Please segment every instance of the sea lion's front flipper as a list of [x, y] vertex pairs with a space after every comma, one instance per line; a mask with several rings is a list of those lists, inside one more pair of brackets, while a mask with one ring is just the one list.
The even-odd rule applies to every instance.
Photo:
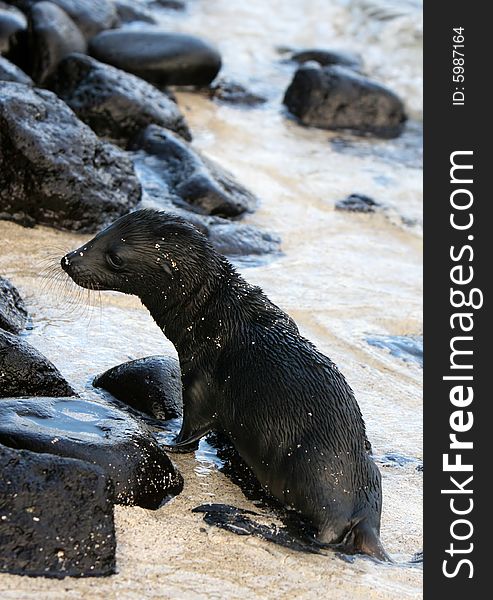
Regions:
[[193, 452], [198, 449], [198, 443], [201, 438], [212, 430], [212, 424], [207, 424], [200, 428], [193, 431], [185, 428], [185, 419], [184, 421], [181, 430], [175, 439], [172, 445], [167, 445], [163, 448], [169, 452], [180, 453], [186, 453]]
[[176, 438], [173, 447], [178, 449], [191, 446], [190, 450], [194, 450], [196, 447], [195, 443], [214, 428], [214, 414], [208, 392], [208, 386], [199, 378], [190, 373], [183, 380], [183, 420], [180, 432]]
[[192, 431], [188, 431], [188, 429], [185, 429], [185, 420], [184, 420], [181, 431], [175, 439], [173, 447], [180, 448], [191, 446], [190, 450], [194, 450], [196, 447], [196, 443], [204, 436], [212, 430], [212, 422], [202, 427]]

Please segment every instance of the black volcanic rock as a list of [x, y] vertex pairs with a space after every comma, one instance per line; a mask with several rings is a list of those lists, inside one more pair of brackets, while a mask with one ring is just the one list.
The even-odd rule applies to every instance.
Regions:
[[0, 443], [13, 448], [79, 459], [99, 465], [114, 484], [113, 501], [120, 504], [136, 505], [155, 510], [170, 496], [180, 493], [184, 482], [165, 453], [159, 446], [146, 426], [128, 414], [106, 403], [73, 398], [45, 398], [0, 399]]
[[150, 11], [146, 9], [145, 5], [142, 6], [133, 0], [115, 0], [115, 5], [118, 17], [121, 24], [131, 23], [137, 21], [152, 24], [156, 24], [156, 20]]
[[66, 576], [84, 577], [110, 575], [115, 572], [115, 554], [116, 544], [113, 515], [112, 484], [101, 468], [83, 461], [11, 449], [0, 445], [0, 563], [0, 572], [23, 575], [62, 578]]
[[299, 68], [285, 94], [284, 103], [290, 112], [298, 118], [302, 124], [327, 129], [348, 129], [358, 133], [375, 135], [386, 138], [397, 137], [403, 130], [406, 119], [403, 103], [396, 94], [384, 87], [350, 70], [340, 66], [322, 67], [311, 63]]
[[[198, 154], [192, 147], [169, 131], [151, 124], [131, 145], [132, 150], [143, 150], [147, 156], [147, 166], [165, 180], [173, 200], [177, 205], [202, 214], [235, 217], [254, 210], [257, 203], [255, 196], [240, 184], [235, 181], [231, 175], [214, 162]], [[141, 159], [146, 160], [145, 154]]]
[[26, 395], [39, 396], [64, 396], [76, 394], [75, 392], [52, 363], [32, 346], [22, 339], [5, 331], [0, 330], [0, 398], [12, 396], [18, 397]]
[[150, 124], [160, 125], [177, 133], [186, 139], [191, 140], [190, 132], [178, 107], [169, 97], [150, 84], [140, 78], [81, 54], [73, 54], [62, 61], [49, 84], [50, 88], [75, 111], [78, 117], [88, 125], [100, 136], [111, 142], [124, 146], [141, 130]]
[[152, 356], [128, 362], [114, 367], [95, 378], [93, 385], [109, 392], [120, 401], [157, 419], [166, 420], [183, 416], [181, 372], [179, 362], [175, 358], [166, 356]]
[[[118, 26], [118, 17], [115, 4], [112, 0], [50, 0], [52, 4], [56, 5], [66, 13], [78, 27], [85, 37], [88, 39], [103, 30]], [[32, 7], [43, 0], [12, 0], [10, 2], [28, 14]]]
[[132, 209], [141, 198], [141, 187], [128, 156], [116, 147], [100, 141], [91, 129], [80, 121], [67, 105], [47, 90], [33, 89], [14, 83], [5, 83], [0, 86], [0, 218], [6, 218], [27, 225], [38, 223], [66, 229], [88, 232], [95, 231]]
[[115, 3], [111, 0], [49, 0], [64, 10], [76, 24], [87, 40], [91, 38], [98, 33], [106, 29], [118, 26], [118, 17]]
[[27, 21], [23, 13], [16, 9], [16, 8], [5, 3], [0, 0], [0, 54], [8, 51], [10, 47], [10, 41], [12, 37], [20, 31], [24, 31], [27, 27]]
[[356, 54], [335, 50], [313, 49], [304, 49], [292, 53], [289, 60], [302, 64], [307, 62], [314, 61], [318, 63], [322, 66], [340, 65], [355, 69], [359, 69], [362, 65], [361, 58]]
[[350, 195], [346, 198], [337, 202], [335, 205], [336, 210], [351, 212], [370, 213], [374, 213], [377, 209], [382, 207], [382, 205], [371, 198], [363, 194], [355, 194]]
[[2, 56], [0, 56], [0, 82], [6, 81], [20, 83], [31, 86], [33, 85], [32, 79], [26, 74], [17, 66]]
[[28, 313], [23, 300], [17, 290], [10, 281], [0, 276], [0, 330], [3, 329], [11, 333], [17, 334], [24, 329], [28, 318]]
[[241, 84], [221, 78], [220, 80], [212, 84], [209, 89], [209, 97], [214, 99], [223, 103], [241, 106], [257, 106], [266, 102], [266, 98], [255, 93], [249, 90]]
[[61, 8], [52, 2], [43, 1], [35, 3], [31, 10], [29, 22], [29, 46], [32, 59], [32, 65], [30, 74], [36, 83], [43, 84], [49, 75], [53, 73], [59, 63], [64, 57], [73, 52], [86, 52], [86, 41], [77, 26]]
[[[274, 254], [279, 253], [280, 245], [280, 238], [276, 235], [268, 231], [264, 231], [251, 225], [229, 222], [223, 219], [216, 219], [209, 228], [208, 233], [209, 240], [216, 250], [234, 260], [237, 257], [248, 256], [252, 257], [264, 254]], [[253, 259], [253, 263], [258, 262]]]
[[167, 9], [174, 10], [184, 10], [186, 6], [185, 0], [146, 0], [148, 4], [152, 7]]
[[169, 32], [156, 28], [128, 29], [101, 32], [91, 40], [89, 48], [92, 55], [99, 60], [134, 74], [152, 83], [162, 85], [186, 85], [201, 86], [209, 84], [217, 75], [221, 66], [221, 58], [218, 52], [212, 45], [201, 39], [190, 35]]

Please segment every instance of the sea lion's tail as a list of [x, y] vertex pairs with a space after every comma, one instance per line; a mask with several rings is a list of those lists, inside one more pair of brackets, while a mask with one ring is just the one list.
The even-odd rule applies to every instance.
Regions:
[[348, 533], [342, 544], [344, 551], [350, 554], [366, 554], [378, 560], [386, 562], [393, 562], [385, 550], [374, 527], [371, 526], [366, 519], [362, 519], [354, 525], [354, 526]]

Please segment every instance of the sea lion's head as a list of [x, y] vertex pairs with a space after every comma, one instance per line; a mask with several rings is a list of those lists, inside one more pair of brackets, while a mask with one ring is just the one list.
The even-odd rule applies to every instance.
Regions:
[[157, 299], [158, 294], [163, 304], [168, 298], [176, 302], [181, 298], [185, 300], [206, 285], [211, 272], [217, 271], [217, 265], [221, 260], [201, 233], [192, 225], [179, 217], [155, 210], [144, 209], [130, 213], [120, 218], [81, 247], [65, 255], [61, 260], [61, 267], [79, 286], [94, 290], [112, 290], [138, 296], [144, 301], [150, 297]]

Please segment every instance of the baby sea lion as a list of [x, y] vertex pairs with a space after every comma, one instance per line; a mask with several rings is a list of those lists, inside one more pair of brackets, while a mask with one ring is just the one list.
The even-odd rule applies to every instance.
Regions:
[[181, 430], [174, 443], [177, 448], [189, 446], [213, 429], [225, 433], [263, 486], [281, 503], [298, 511], [316, 530], [318, 540], [349, 553], [364, 553], [383, 560], [388, 558], [379, 540], [382, 497], [380, 472], [368, 454], [364, 421], [352, 390], [333, 362], [301, 336], [294, 321], [264, 295], [260, 288], [249, 285], [191, 224], [173, 215], [151, 210], [140, 210], [122, 217], [80, 248], [69, 253], [61, 260], [62, 267], [78, 285], [95, 290], [114, 290], [138, 296], [166, 336], [177, 347], [182, 373], [184, 413]]

